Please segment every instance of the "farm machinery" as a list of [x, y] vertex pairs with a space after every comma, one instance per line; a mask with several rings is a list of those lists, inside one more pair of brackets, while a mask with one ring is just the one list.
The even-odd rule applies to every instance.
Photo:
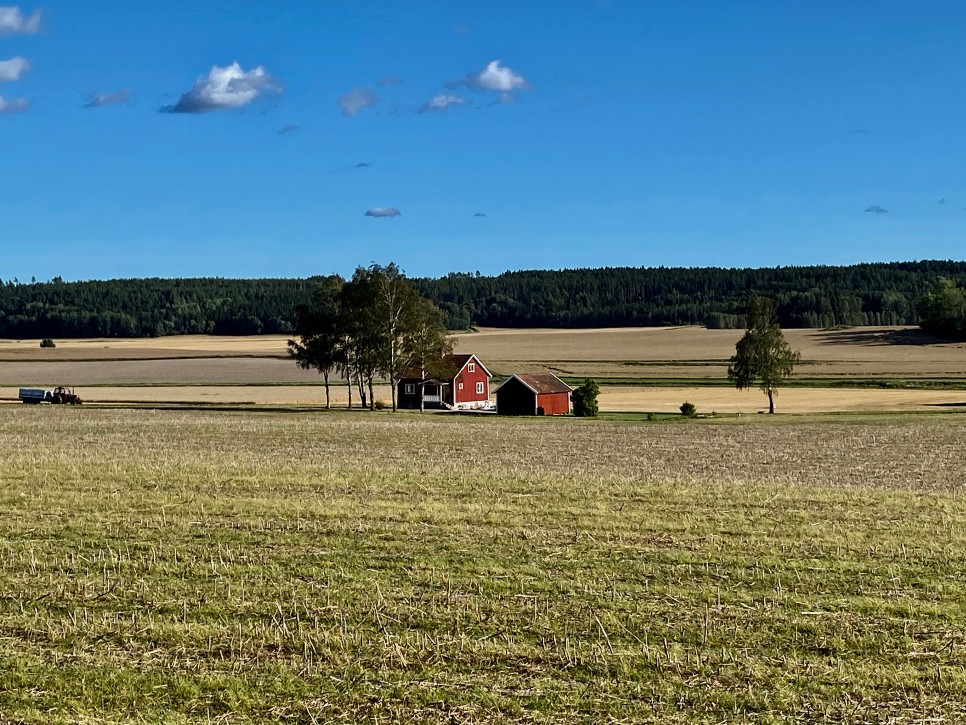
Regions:
[[53, 390], [30, 388], [23, 388], [19, 389], [19, 399], [26, 404], [36, 404], [47, 403], [57, 405], [78, 405], [82, 403], [81, 398], [75, 393], [73, 389], [62, 386], [58, 386]]

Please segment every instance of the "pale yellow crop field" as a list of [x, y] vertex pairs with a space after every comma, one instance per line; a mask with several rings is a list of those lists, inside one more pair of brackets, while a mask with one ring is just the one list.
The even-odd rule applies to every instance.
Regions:
[[[457, 336], [459, 352], [473, 352], [496, 367], [557, 367], [567, 374], [644, 375], [652, 377], [707, 376], [710, 369], [722, 375], [744, 330], [712, 330], [692, 326], [682, 327], [567, 330], [545, 329], [509, 330], [486, 329]], [[804, 363], [802, 373], [810, 375], [966, 375], [966, 343], [941, 342], [920, 333], [917, 328], [865, 327], [839, 330], [797, 329], [783, 331], [792, 348], [801, 352]], [[705, 362], [703, 366], [667, 365], [682, 362]]]
[[[950, 391], [899, 389], [799, 388], [789, 387], [781, 389], [776, 397], [776, 412], [783, 413], [852, 412], [859, 411], [921, 411], [962, 406], [966, 411], [966, 390]], [[666, 413], [677, 413], [682, 403], [687, 400], [695, 405], [699, 414], [722, 413], [752, 414], [767, 410], [767, 399], [758, 389], [742, 391], [727, 387], [671, 387], [613, 386], [602, 388], [598, 400], [601, 410], [615, 412], [648, 411]]]
[[[18, 387], [73, 385], [86, 400], [109, 403], [132, 402], [292, 405], [317, 405], [325, 399], [319, 374], [299, 369], [287, 356], [286, 335], [250, 337], [181, 336], [146, 339], [58, 340], [56, 349], [39, 349], [39, 340], [0, 340], [0, 399], [15, 400]], [[688, 379], [725, 379], [726, 364], [742, 331], [679, 327], [574, 330], [540, 329], [514, 330], [485, 329], [456, 335], [457, 352], [475, 352], [497, 375], [548, 370], [570, 377], [620, 378], [629, 383], [640, 378], [641, 385], [604, 386], [600, 398], [601, 410], [673, 412], [686, 399], [703, 411], [754, 413], [764, 406], [764, 397], [756, 390], [740, 392], [728, 387], [674, 385]], [[914, 328], [877, 327], [840, 330], [785, 330], [790, 345], [802, 353], [803, 363], [796, 369], [797, 376], [828, 379], [925, 377], [966, 378], [966, 344], [932, 341]], [[879, 410], [923, 410], [964, 404], [966, 391], [852, 389], [811, 387], [782, 389], [776, 403], [780, 412]], [[346, 405], [347, 390], [337, 382], [332, 391], [333, 405]], [[648, 386], [645, 381], [666, 379], [675, 387]], [[389, 402], [389, 387], [381, 386], [375, 398]]]

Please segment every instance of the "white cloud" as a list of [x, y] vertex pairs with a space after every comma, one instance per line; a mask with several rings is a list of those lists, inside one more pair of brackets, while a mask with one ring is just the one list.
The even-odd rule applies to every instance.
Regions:
[[30, 64], [28, 60], [22, 57], [16, 57], [6, 60], [0, 61], [0, 82], [18, 81], [22, 73], [30, 68]]
[[183, 94], [175, 105], [162, 107], [162, 112], [179, 113], [199, 113], [243, 107], [251, 103], [267, 92], [276, 92], [281, 90], [262, 65], [248, 71], [243, 70], [239, 63], [235, 62], [225, 67], [213, 66], [207, 76], [199, 77], [192, 88]]
[[378, 96], [371, 90], [367, 88], [361, 87], [353, 90], [339, 97], [337, 101], [343, 115], [351, 117], [356, 115], [361, 110], [375, 106], [379, 101]]
[[500, 60], [493, 60], [479, 73], [466, 75], [461, 83], [473, 89], [506, 93], [529, 88], [525, 78], [508, 67], [500, 65]]
[[114, 92], [93, 94], [88, 101], [81, 107], [86, 108], [96, 108], [105, 106], [126, 104], [132, 100], [132, 95], [129, 91], [123, 90]]
[[22, 112], [27, 110], [31, 103], [28, 99], [16, 99], [9, 101], [0, 96], [0, 115], [7, 114], [12, 114]]
[[366, 211], [364, 215], [371, 217], [391, 218], [401, 216], [401, 212], [397, 209], [393, 207], [373, 207]]
[[41, 11], [38, 10], [28, 17], [25, 17], [18, 6], [0, 6], [0, 36], [16, 34], [33, 34], [38, 32], [40, 27]]
[[467, 101], [459, 96], [442, 93], [438, 94], [419, 108], [419, 113], [434, 112], [438, 112], [443, 111], [451, 106], [465, 105]]

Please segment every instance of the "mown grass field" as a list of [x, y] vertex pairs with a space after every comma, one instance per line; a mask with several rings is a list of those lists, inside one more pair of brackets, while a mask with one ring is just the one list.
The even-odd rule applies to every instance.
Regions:
[[959, 722], [966, 719], [966, 419], [961, 414], [793, 418], [633, 423], [350, 413], [72, 409], [4, 405], [0, 424], [0, 720], [31, 723], [64, 722]]

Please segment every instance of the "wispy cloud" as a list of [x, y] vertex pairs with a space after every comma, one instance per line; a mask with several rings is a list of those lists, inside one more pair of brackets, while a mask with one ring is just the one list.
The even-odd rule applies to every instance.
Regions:
[[248, 105], [267, 92], [280, 92], [279, 87], [262, 65], [248, 71], [243, 70], [239, 63], [235, 62], [225, 67], [213, 66], [207, 76], [199, 77], [192, 88], [181, 96], [178, 102], [172, 106], [163, 106], [160, 111], [170, 113], [184, 113], [197, 114], [219, 110], [238, 108]]
[[469, 74], [459, 81], [450, 85], [463, 86], [474, 90], [506, 93], [511, 93], [515, 91], [528, 89], [529, 85], [525, 78], [508, 67], [501, 65], [501, 61], [497, 59], [488, 63], [484, 69], [476, 73]]
[[18, 81], [23, 73], [30, 68], [30, 63], [27, 59], [18, 56], [7, 60], [0, 61], [0, 82]]
[[478, 212], [473, 215], [475, 217], [487, 217], [487, 215], [486, 213]]
[[87, 109], [98, 108], [106, 106], [127, 104], [133, 100], [133, 94], [126, 90], [120, 90], [115, 92], [92, 94], [89, 100], [81, 107]]
[[373, 207], [366, 211], [364, 215], [369, 217], [388, 218], [397, 217], [401, 216], [401, 212], [397, 209], [393, 207]]
[[41, 10], [34, 11], [29, 17], [23, 15], [19, 6], [0, 6], [0, 36], [5, 36], [15, 34], [33, 34], [38, 32], [40, 28]]
[[391, 74], [383, 77], [378, 81], [378, 86], [384, 87], [402, 84], [404, 82], [404, 78], [400, 76]]
[[425, 103], [418, 109], [418, 113], [437, 112], [445, 111], [448, 107], [463, 105], [467, 103], [462, 97], [450, 94], [440, 93]]
[[372, 164], [368, 162], [359, 162], [355, 164], [355, 168], [369, 168], [373, 165]]
[[354, 116], [362, 110], [368, 108], [372, 107], [379, 103], [379, 97], [370, 89], [363, 87], [359, 87], [339, 97], [337, 102], [343, 115], [350, 117]]
[[1, 96], [0, 97], [0, 115], [19, 113], [27, 110], [31, 104], [31, 101], [27, 99], [15, 99], [8, 101]]
[[888, 210], [878, 205], [871, 205], [863, 211], [870, 213], [874, 213], [879, 214], [888, 213]]
[[299, 126], [295, 124], [290, 123], [286, 123], [277, 131], [278, 135], [287, 135], [295, 132], [299, 130]]

